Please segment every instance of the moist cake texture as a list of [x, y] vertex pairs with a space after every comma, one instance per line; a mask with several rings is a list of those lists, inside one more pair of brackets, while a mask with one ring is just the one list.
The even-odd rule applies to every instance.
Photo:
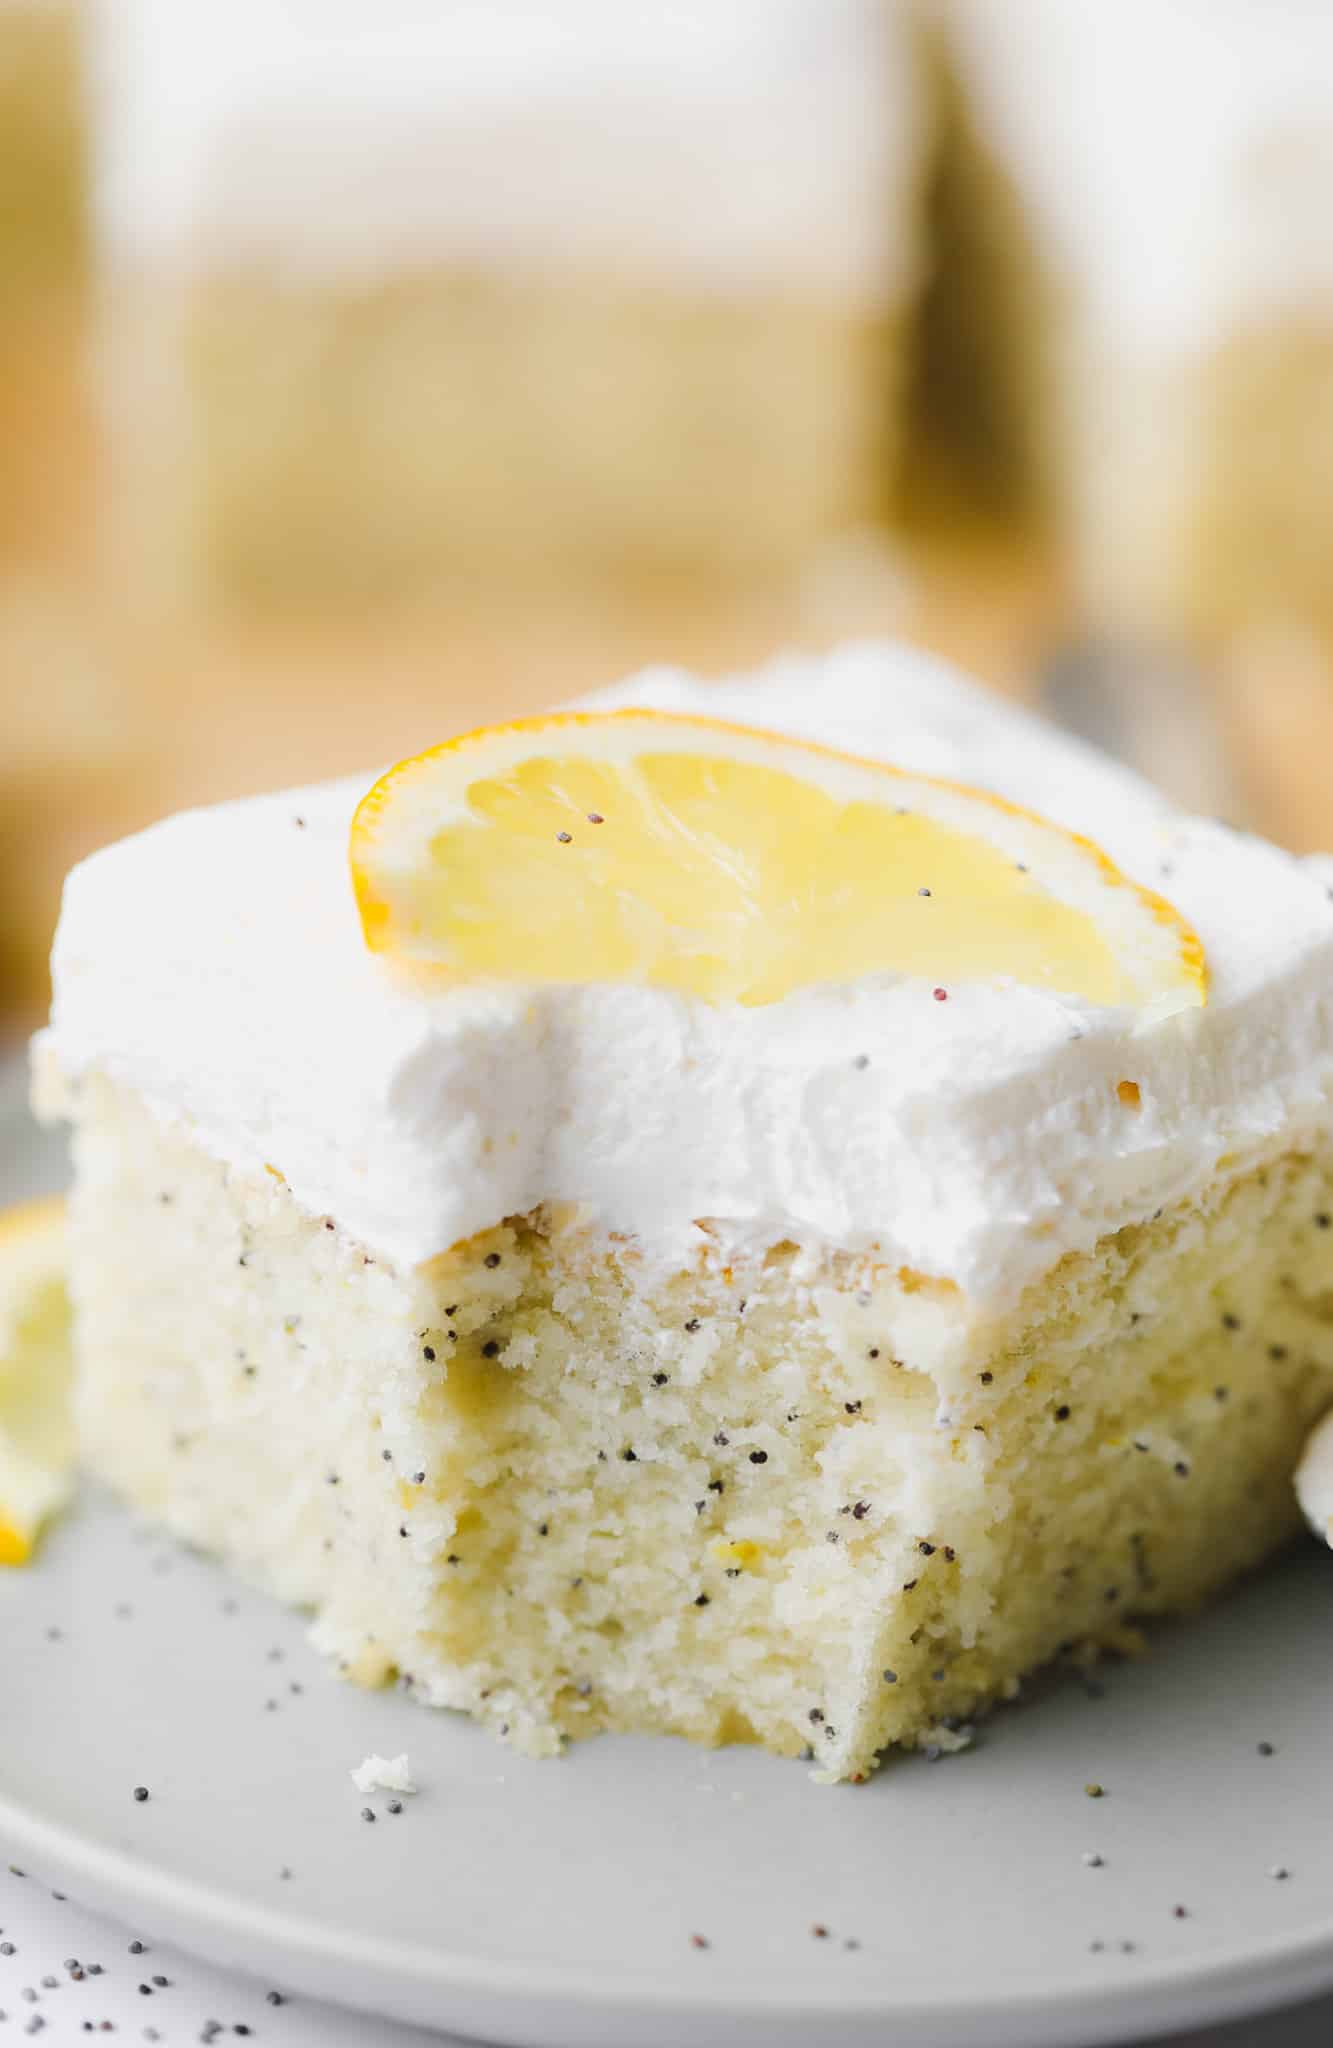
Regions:
[[316, 1639], [353, 1679], [402, 1677], [424, 1701], [466, 1709], [529, 1752], [608, 1727], [662, 1730], [810, 1755], [829, 1777], [861, 1777], [892, 1744], [957, 1743], [958, 1722], [1064, 1648], [1125, 1638], [1133, 1618], [1185, 1608], [1282, 1543], [1298, 1524], [1291, 1478], [1308, 1425], [1333, 1397], [1333, 1150], [1329, 1142], [1333, 905], [1315, 872], [1258, 842], [1174, 812], [1136, 779], [898, 649], [866, 647], [707, 692], [676, 677], [643, 677], [613, 697], [744, 718], [980, 782], [1090, 831], [1134, 878], [1164, 889], [1204, 937], [1213, 981], [1206, 1008], [1153, 1021], [1006, 984], [932, 988], [892, 974], [747, 1010], [638, 987], [408, 993], [365, 952], [345, 876], [346, 827], [361, 784], [292, 794], [180, 818], [94, 858], [71, 878], [56, 956], [54, 1022], [38, 1048], [39, 1097], [74, 1121], [77, 1182], [70, 1222], [85, 1459], [138, 1508], [314, 1614]]

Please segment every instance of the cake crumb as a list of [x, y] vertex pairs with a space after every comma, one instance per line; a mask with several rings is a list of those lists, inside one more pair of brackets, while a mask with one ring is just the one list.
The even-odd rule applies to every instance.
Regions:
[[957, 1754], [972, 1746], [975, 1739], [975, 1728], [968, 1724], [951, 1726], [946, 1722], [937, 1722], [923, 1729], [918, 1739], [918, 1747], [930, 1746], [938, 1753]]
[[356, 1789], [364, 1795], [378, 1789], [403, 1794], [413, 1794], [417, 1789], [411, 1777], [408, 1754], [404, 1753], [392, 1759], [387, 1759], [377, 1754], [368, 1755], [350, 1774]]

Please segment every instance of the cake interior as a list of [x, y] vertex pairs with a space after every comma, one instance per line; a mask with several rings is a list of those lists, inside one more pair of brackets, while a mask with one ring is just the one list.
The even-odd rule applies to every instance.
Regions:
[[[106, 297], [103, 344], [120, 500], [147, 570], [167, 568], [202, 596], [261, 610], [335, 595], [342, 603], [435, 593], [483, 574], [522, 577], [539, 589], [575, 571], [610, 583], [717, 577], [757, 582], [791, 577], [819, 543], [873, 516], [895, 394], [897, 315], [866, 297], [774, 289], [722, 293], [659, 289], [593, 274], [572, 279], [506, 278], [446, 265], [371, 285], [296, 283], [238, 272], [176, 282], [124, 277]], [[161, 449], [164, 394], [177, 408], [170, 458]]]
[[235, 1171], [101, 1079], [74, 1092], [78, 1181], [70, 1227], [80, 1361], [79, 1420], [86, 1462], [141, 1510], [316, 1616], [316, 1639], [353, 1679], [400, 1677], [426, 1702], [466, 1709], [531, 1753], [607, 1728], [649, 1729], [811, 1755], [825, 1776], [860, 1776], [889, 1745], [957, 1741], [956, 1723], [1066, 1647], [1121, 1640], [1130, 1618], [1184, 1609], [1275, 1548], [1298, 1526], [1290, 1480], [1306, 1429], [1333, 1395], [1333, 1159], [1295, 1150], [1217, 1177], [1205, 1194], [1069, 1258], [1004, 1317], [979, 1317], [952, 1288], [848, 1256], [813, 1256], [788, 1243], [741, 1258], [714, 1237], [689, 1271], [655, 1269], [636, 1247], [553, 1211], [512, 1220], [421, 1268], [401, 1271], [296, 1204], [279, 1173]]
[[1208, 641], [1257, 627], [1299, 627], [1317, 635], [1333, 651], [1333, 534], [1327, 514], [1328, 479], [1333, 466], [1333, 320], [1316, 308], [1238, 328], [1198, 368], [1201, 485], [1192, 527], [1179, 543], [1185, 565], [1182, 610], [1190, 624]]

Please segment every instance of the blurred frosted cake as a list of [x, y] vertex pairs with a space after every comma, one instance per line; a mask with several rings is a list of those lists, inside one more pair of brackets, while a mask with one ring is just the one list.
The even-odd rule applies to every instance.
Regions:
[[960, 48], [944, 9], [924, 3], [913, 11], [923, 132], [918, 189], [919, 273], [917, 291], [904, 337], [900, 423], [895, 462], [886, 473], [888, 523], [922, 551], [965, 558], [974, 572], [982, 553], [1034, 561], [1049, 553], [1059, 520], [1051, 331], [1056, 308], [1044, 243], [1005, 149], [972, 90], [970, 52]]
[[1060, 404], [1054, 423], [1085, 605], [1095, 625], [1219, 660], [1237, 683], [1233, 708], [1246, 722], [1240, 752], [1267, 786], [1253, 791], [1284, 837], [1308, 844], [1328, 839], [1330, 819], [1322, 765], [1333, 742], [1333, 245], [1326, 209], [1333, 169], [1333, 12], [1302, 0], [1185, 0], [1102, 6], [1031, 0], [1001, 9], [980, 0], [941, 0], [978, 122], [1015, 182], [1062, 294], [1064, 315], [1051, 340]]
[[423, 1701], [465, 1709], [529, 1752], [610, 1727], [752, 1741], [855, 1778], [890, 1745], [956, 1741], [958, 1720], [1070, 1646], [1120, 1640], [1130, 1618], [1187, 1607], [1279, 1545], [1297, 1521], [1291, 1482], [1304, 1432], [1333, 1395], [1327, 1304], [1333, 1291], [1333, 905], [1322, 879], [1263, 843], [1174, 811], [1134, 777], [901, 650], [867, 646], [709, 690], [668, 675], [643, 677], [598, 703], [742, 721], [748, 732], [640, 716], [500, 729], [407, 765], [365, 797], [368, 779], [186, 814], [96, 856], [71, 875], [56, 952], [54, 1018], [37, 1051], [41, 1101], [73, 1119], [77, 1179], [69, 1228], [85, 1458], [140, 1510], [317, 1615], [317, 1640], [358, 1680], [400, 1675]]
[[0, 480], [0, 568], [12, 576], [16, 558], [31, 558], [35, 545], [52, 544], [70, 513], [70, 487], [78, 460], [78, 398], [75, 365], [87, 254], [84, 196], [84, 143], [77, 7], [58, 0], [0, 0], [0, 370], [0, 424], [5, 454]]
[[115, 525], [149, 581], [263, 605], [313, 596], [428, 595], [517, 565], [530, 585], [588, 568], [609, 579], [782, 578], [827, 536], [859, 525], [874, 511], [893, 411], [896, 333], [916, 261], [909, 219], [918, 125], [902, 9], [880, 0], [700, 0], [644, 12], [593, 0], [557, 7], [477, 1], [267, 7], [259, 0], [106, 0], [97, 13], [98, 191], [107, 292], [103, 380], [121, 468]]
[[0, 694], [5, 741], [0, 760], [0, 1010], [46, 1003], [46, 964], [61, 878], [73, 855], [93, 844], [70, 821], [100, 807], [109, 782], [124, 770], [124, 760], [104, 758], [105, 708], [85, 639], [92, 438], [84, 387], [89, 238], [86, 210], [80, 11], [74, 0], [0, 0]]

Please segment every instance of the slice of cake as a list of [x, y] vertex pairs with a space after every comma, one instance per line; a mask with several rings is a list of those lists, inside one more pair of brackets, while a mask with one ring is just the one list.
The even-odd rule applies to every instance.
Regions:
[[108, 533], [140, 598], [254, 610], [351, 600], [427, 602], [516, 574], [545, 592], [581, 575], [628, 594], [709, 582], [781, 587], [826, 540], [873, 517], [892, 440], [899, 324], [915, 285], [919, 121], [910, 34], [898, 0], [685, 0], [668, 8], [475, 1], [423, 8], [413, 0], [303, 0], [276, 10], [262, 0], [98, 0], [95, 153], [104, 316], [101, 354], [116, 486]]
[[1295, 846], [1320, 846], [1333, 832], [1325, 767], [1333, 732], [1333, 254], [1325, 201], [1333, 174], [1333, 11], [1298, 0], [1172, 0], [1158, 7], [1066, 5], [1066, 0], [937, 0], [970, 89], [973, 117], [1025, 200], [1031, 231], [1059, 287], [1050, 334], [1054, 430], [1085, 621], [1096, 632], [1143, 638], [1222, 675], [1222, 700], [1253, 812]]
[[1274, 848], [1172, 810], [1135, 778], [903, 650], [865, 646], [714, 689], [649, 675], [598, 701], [660, 714], [498, 729], [371, 779], [185, 814], [96, 856], [71, 875], [55, 955], [54, 1018], [37, 1051], [41, 1105], [74, 1121], [71, 1265], [86, 1462], [140, 1510], [316, 1615], [316, 1639], [354, 1679], [402, 1678], [424, 1702], [466, 1709], [528, 1752], [611, 1727], [810, 1752], [828, 1777], [861, 1776], [890, 1745], [927, 1742], [1069, 1645], [1119, 1639], [1129, 1618], [1185, 1608], [1267, 1554], [1299, 1525], [1291, 1481], [1305, 1431], [1333, 1396], [1332, 906], [1322, 880]]

